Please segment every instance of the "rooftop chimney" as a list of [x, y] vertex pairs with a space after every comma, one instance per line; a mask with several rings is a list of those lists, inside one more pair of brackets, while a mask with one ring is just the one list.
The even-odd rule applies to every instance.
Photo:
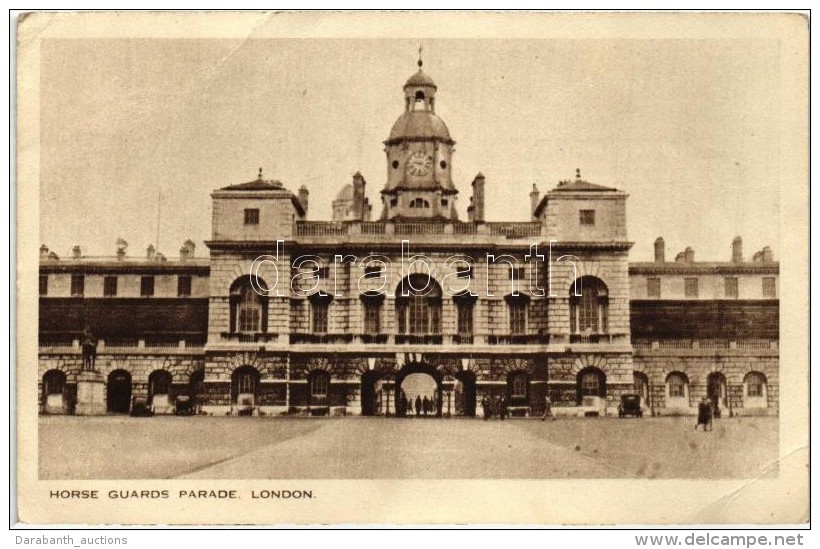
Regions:
[[49, 254], [49, 249], [44, 243], [40, 248], [40, 259], [47, 258]]
[[680, 252], [676, 255], [675, 260], [676, 263], [684, 262], [686, 258], [686, 253], [684, 252]]
[[484, 197], [485, 177], [480, 171], [475, 177], [472, 183], [473, 191], [473, 222], [484, 222]]
[[743, 262], [742, 249], [742, 239], [740, 236], [736, 236], [732, 242], [732, 262], [737, 263]]
[[116, 242], [116, 253], [117, 259], [121, 260], [124, 259], [128, 245], [128, 242], [121, 238], [118, 238]]
[[695, 260], [694, 256], [695, 252], [694, 251], [691, 247], [687, 247], [684, 251], [685, 257], [685, 262], [689, 263], [693, 263]]
[[533, 183], [532, 190], [529, 195], [530, 196], [531, 214], [532, 221], [539, 221], [535, 215], [535, 211], [539, 203], [540, 199], [540, 193], [535, 183]]
[[654, 243], [654, 262], [661, 263], [665, 262], [665, 242], [662, 237], [658, 237]]
[[352, 206], [355, 220], [363, 220], [365, 216], [365, 205], [366, 201], [365, 196], [365, 190], [366, 182], [360, 172], [356, 172], [353, 177], [353, 204]]
[[152, 260], [155, 258], [156, 254], [156, 249], [154, 245], [153, 244], [149, 244], [146, 251], [146, 255], [147, 259]]
[[179, 251], [180, 259], [182, 261], [194, 258], [195, 254], [195, 245], [192, 240], [188, 239], [183, 244]]
[[762, 261], [765, 263], [769, 263], [773, 261], [773, 254], [769, 246], [765, 246], [762, 250], [761, 253], [762, 257]]
[[79, 245], [74, 245], [72, 248], [72, 258], [75, 259], [79, 259], [82, 257], [82, 253], [81, 248]]
[[298, 191], [298, 199], [302, 206], [305, 212], [305, 215], [307, 215], [309, 200], [309, 192], [306, 186], [302, 184]]

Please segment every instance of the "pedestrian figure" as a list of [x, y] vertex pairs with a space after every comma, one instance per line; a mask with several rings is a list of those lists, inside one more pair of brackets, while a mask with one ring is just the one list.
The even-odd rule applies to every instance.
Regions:
[[547, 417], [552, 417], [551, 406], [551, 400], [548, 394], [545, 397], [545, 405], [544, 412], [541, 418], [543, 422]]
[[482, 411], [483, 409], [484, 420], [489, 420], [492, 414], [491, 403], [489, 396], [485, 395], [481, 401]]
[[712, 431], [712, 407], [708, 398], [704, 397], [698, 405], [698, 415], [697, 422], [695, 426], [696, 431], [699, 425], [703, 425], [704, 431], [708, 430]]
[[505, 396], [501, 396], [499, 402], [499, 416], [502, 421], [507, 417], [507, 400]]
[[427, 416], [430, 406], [430, 402], [427, 396], [425, 395], [423, 399], [422, 407], [424, 416]]
[[422, 400], [419, 394], [416, 398], [415, 401], [415, 408], [416, 416], [420, 416], [421, 415], [422, 407]]

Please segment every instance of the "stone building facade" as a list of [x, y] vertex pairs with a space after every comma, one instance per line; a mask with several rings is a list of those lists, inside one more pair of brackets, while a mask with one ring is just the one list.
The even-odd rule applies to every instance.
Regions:
[[192, 242], [184, 243], [179, 260], [168, 260], [149, 248], [144, 258], [133, 259], [121, 242], [115, 258], [85, 258], [78, 246], [69, 259], [41, 249], [39, 393], [42, 413], [128, 413], [136, 399], [143, 399], [158, 413], [173, 413], [176, 396], [192, 396], [200, 412], [210, 414], [406, 415], [414, 412], [411, 378], [427, 382], [431, 416], [475, 416], [484, 398], [504, 398], [512, 415], [530, 416], [542, 413], [548, 395], [557, 416], [615, 415], [622, 394], [639, 393], [646, 409], [657, 414], [692, 413], [705, 394], [729, 414], [778, 413], [778, 266], [768, 248], [746, 263], [736, 248], [730, 263], [696, 263], [690, 249], [673, 262], [665, 262], [663, 242], [656, 243], [656, 262], [629, 264], [625, 192], [585, 181], [579, 172], [541, 196], [535, 186], [529, 196], [529, 222], [487, 222], [483, 174], [474, 177], [466, 222], [458, 219], [456, 204], [459, 192], [451, 177], [455, 142], [435, 110], [437, 85], [420, 67], [403, 87], [403, 109], [384, 143], [388, 174], [378, 220], [372, 220], [364, 176], [357, 173], [335, 198], [332, 221], [308, 221], [308, 189], [291, 192], [281, 182], [263, 177], [214, 191], [209, 259], [197, 259]]

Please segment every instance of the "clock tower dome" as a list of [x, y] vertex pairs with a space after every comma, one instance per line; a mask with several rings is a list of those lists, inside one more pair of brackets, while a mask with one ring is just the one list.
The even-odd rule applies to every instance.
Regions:
[[393, 125], [389, 138], [384, 142], [387, 162], [387, 182], [382, 192], [384, 206], [382, 219], [406, 218], [457, 219], [455, 202], [458, 193], [451, 180], [451, 163], [454, 143], [445, 124], [435, 113], [437, 85], [422, 69], [423, 60], [419, 59], [417, 72], [408, 79], [404, 86], [404, 112]]

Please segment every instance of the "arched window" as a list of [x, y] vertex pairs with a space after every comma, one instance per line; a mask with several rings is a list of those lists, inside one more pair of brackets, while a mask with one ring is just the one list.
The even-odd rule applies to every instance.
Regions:
[[667, 407], [688, 407], [689, 403], [689, 381], [687, 376], [680, 372], [671, 372], [666, 379], [666, 385]]
[[170, 393], [171, 381], [171, 376], [170, 372], [163, 370], [156, 370], [149, 375], [149, 385], [148, 389], [149, 393], [149, 399], [156, 395], [167, 395]]
[[236, 280], [230, 290], [231, 313], [230, 320], [230, 332], [252, 333], [265, 332], [267, 328], [267, 298], [261, 295], [254, 289], [254, 285], [259, 289], [264, 289], [268, 287], [258, 278], [253, 286], [249, 276]]
[[324, 371], [319, 370], [311, 372], [309, 379], [311, 404], [311, 405], [326, 404], [328, 399], [330, 380], [330, 375]]
[[529, 386], [527, 373], [518, 371], [520, 372], [513, 372], [508, 375], [508, 389], [511, 399], [526, 399], [528, 396], [528, 386]]
[[577, 380], [579, 397], [591, 396], [604, 397], [606, 394], [606, 376], [599, 368], [590, 367], [582, 370], [578, 373]]
[[767, 406], [767, 381], [765, 375], [759, 372], [753, 371], [747, 374], [744, 379], [744, 407], [755, 408], [762, 408]]
[[646, 403], [648, 401], [649, 393], [649, 384], [647, 375], [641, 372], [633, 372], [633, 391], [641, 397], [642, 403]]
[[403, 334], [441, 334], [441, 289], [438, 283], [426, 274], [417, 273], [411, 275], [402, 281], [396, 291], [396, 303], [398, 322], [398, 333]]
[[572, 333], [597, 333], [602, 334], [608, 332], [608, 291], [606, 286], [600, 279], [590, 276], [584, 276], [576, 280], [570, 289], [570, 325]]
[[430, 204], [428, 201], [421, 198], [415, 198], [410, 202], [409, 207], [412, 208], [430, 208]]
[[231, 377], [232, 401], [234, 404], [245, 405], [253, 405], [258, 390], [260, 375], [257, 369], [251, 366], [243, 366], [234, 370]]

